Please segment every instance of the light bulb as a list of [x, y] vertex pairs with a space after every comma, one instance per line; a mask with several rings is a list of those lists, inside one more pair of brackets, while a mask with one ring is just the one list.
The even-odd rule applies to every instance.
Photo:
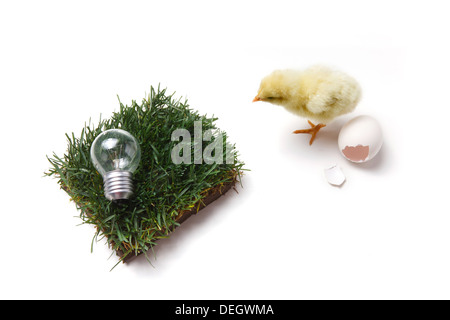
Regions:
[[104, 183], [104, 193], [106, 198], [110, 200], [128, 199], [133, 193], [133, 188], [132, 175], [139, 165], [141, 154], [139, 145], [135, 137], [126, 131], [119, 129], [111, 129], [103, 132], [96, 137], [91, 147], [91, 159], [98, 172], [102, 175]]

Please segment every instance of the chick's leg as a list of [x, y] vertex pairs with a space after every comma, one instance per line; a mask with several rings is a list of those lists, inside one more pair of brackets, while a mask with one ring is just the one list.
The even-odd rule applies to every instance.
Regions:
[[311, 134], [311, 138], [309, 144], [312, 145], [312, 144], [315, 139], [317, 132], [322, 128], [326, 126], [327, 125], [323, 124], [319, 123], [320, 124], [315, 125], [310, 121], [308, 119], [308, 123], [309, 123], [311, 127], [310, 129], [298, 130], [294, 131], [293, 133], [297, 134], [300, 133], [306, 133]]

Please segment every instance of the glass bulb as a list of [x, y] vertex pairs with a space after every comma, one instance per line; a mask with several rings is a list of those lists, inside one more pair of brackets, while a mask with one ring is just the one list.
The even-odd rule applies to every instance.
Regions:
[[90, 150], [92, 162], [99, 173], [103, 176], [105, 197], [110, 200], [127, 199], [133, 194], [133, 190], [132, 175], [139, 165], [141, 154], [139, 145], [135, 137], [126, 131], [119, 129], [111, 129], [103, 132], [97, 136], [92, 145]]

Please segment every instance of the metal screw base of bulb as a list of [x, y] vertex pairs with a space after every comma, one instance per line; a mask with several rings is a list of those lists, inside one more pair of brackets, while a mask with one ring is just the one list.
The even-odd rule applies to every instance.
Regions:
[[106, 173], [104, 176], [104, 190], [105, 196], [108, 200], [112, 200], [127, 199], [133, 194], [133, 190], [132, 173], [128, 171], [116, 170]]

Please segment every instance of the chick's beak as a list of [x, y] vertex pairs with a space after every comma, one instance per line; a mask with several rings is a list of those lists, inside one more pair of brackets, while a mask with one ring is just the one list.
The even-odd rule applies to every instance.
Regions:
[[262, 101], [261, 100], [261, 98], [257, 95], [253, 100], [252, 102]]

